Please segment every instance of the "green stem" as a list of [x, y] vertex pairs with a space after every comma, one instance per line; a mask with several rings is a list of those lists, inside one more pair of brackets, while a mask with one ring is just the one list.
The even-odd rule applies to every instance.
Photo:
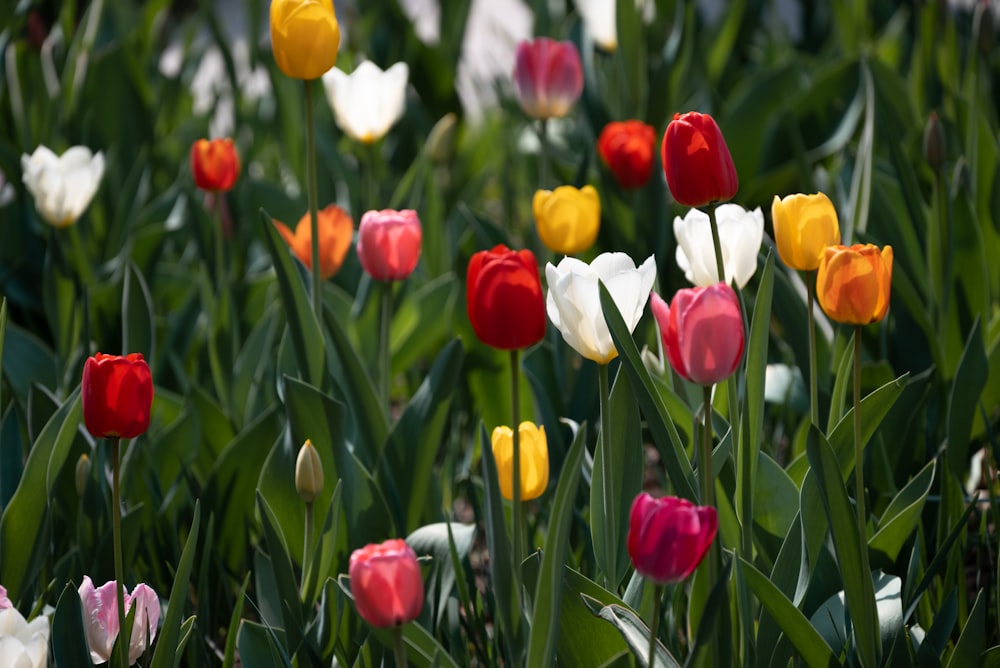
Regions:
[[818, 384], [817, 377], [817, 355], [814, 312], [816, 277], [816, 270], [811, 270], [806, 273], [807, 290], [809, 351], [810, 375], [810, 399], [811, 423], [819, 428]]
[[124, 586], [125, 574], [123, 556], [121, 519], [120, 480], [120, 464], [119, 460], [120, 438], [112, 436], [112, 457], [113, 477], [112, 481], [113, 491], [113, 534], [117, 606], [119, 626], [118, 644], [122, 668], [128, 668], [128, 659], [130, 640], [126, 622]]
[[381, 304], [379, 339], [379, 386], [380, 398], [387, 418], [391, 425], [390, 385], [391, 381], [391, 366], [390, 329], [392, 313], [392, 281], [386, 281], [383, 286]]
[[664, 587], [658, 584], [654, 586], [654, 607], [650, 627], [650, 636], [648, 656], [648, 668], [653, 668], [655, 662], [657, 641], [658, 629], [661, 615], [662, 601]]
[[715, 207], [707, 207], [713, 243], [719, 282], [726, 282], [724, 262], [721, 246], [721, 242], [718, 227]]
[[68, 232], [73, 255], [79, 277], [85, 285], [90, 286], [95, 285], [95, 280], [91, 265], [89, 256], [85, 253], [81, 239], [77, 223], [73, 223], [68, 228]]
[[393, 649], [397, 668], [406, 668], [408, 665], [406, 652], [406, 648], [402, 632], [402, 626], [397, 626], [393, 628]]
[[311, 573], [314, 538], [314, 506], [313, 502], [306, 502], [305, 507], [305, 524], [304, 537], [303, 560], [302, 578], [300, 586], [300, 595], [304, 597], [306, 593]]
[[[712, 385], [703, 386], [703, 399], [704, 423], [702, 434], [699, 470], [701, 481], [701, 505], [712, 507], [716, 506], [715, 500], [714, 479], [712, 468], [712, 446], [713, 442], [712, 415]], [[705, 591], [710, 594], [713, 590], [717, 579], [718, 567], [718, 541], [713, 541], [705, 558], [706, 567], [704, 573], [707, 578], [707, 585]], [[711, 641], [710, 646], [711, 661], [709, 665], [716, 666], [720, 665], [717, 642]], [[699, 623], [705, 623], [703, 618]]]
[[376, 165], [378, 154], [376, 147], [376, 143], [374, 142], [365, 145], [365, 152], [367, 156], [367, 169], [364, 169], [366, 188], [367, 210], [377, 210], [383, 208], [378, 201], [377, 188]]
[[313, 80], [305, 80], [306, 129], [307, 155], [307, 179], [311, 237], [312, 241], [311, 248], [312, 283], [313, 310], [319, 320], [322, 316], [322, 279], [320, 267], [318, 216], [316, 164], [315, 147], [315, 133], [313, 107]]
[[520, 423], [519, 408], [519, 350], [515, 349], [510, 352], [511, 393], [512, 405], [512, 434], [513, 456], [512, 489], [512, 518], [513, 522], [512, 533], [512, 554], [514, 562], [515, 581], [520, 588], [521, 579], [521, 567], [524, 557], [524, 520], [522, 502], [521, 467], [519, 428]]
[[549, 155], [550, 151], [548, 131], [548, 123], [547, 119], [540, 120], [539, 138], [540, 142], [539, 165], [539, 187], [543, 189], [548, 187], [550, 177], [550, 159]]
[[617, 558], [618, 548], [616, 528], [617, 517], [614, 484], [614, 471], [613, 450], [611, 446], [610, 392], [609, 371], [607, 364], [599, 364], [599, 393], [601, 429], [600, 433], [601, 445], [602, 485], [604, 505], [605, 541], [604, 539], [605, 582], [606, 588], [613, 592], [617, 590]]
[[861, 431], [861, 347], [862, 329], [861, 325], [856, 325], [854, 340], [854, 386], [853, 390], [854, 408], [853, 417], [855, 464], [855, 481], [857, 521], [859, 536], [863, 547], [867, 545], [863, 465], [863, 453]]
[[216, 269], [217, 294], [220, 299], [225, 287], [225, 265], [223, 244], [222, 221], [222, 198], [225, 195], [221, 192], [212, 193], [213, 198], [214, 230], [215, 261]]

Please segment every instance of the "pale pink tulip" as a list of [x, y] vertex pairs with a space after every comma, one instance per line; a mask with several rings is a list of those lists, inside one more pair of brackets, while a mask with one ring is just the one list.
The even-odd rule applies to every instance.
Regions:
[[[115, 581], [110, 581], [96, 589], [89, 575], [84, 577], [79, 592], [84, 614], [84, 623], [92, 660], [96, 664], [108, 661], [119, 632], [119, 624]], [[134, 619], [128, 653], [129, 663], [134, 664], [155, 638], [160, 615], [160, 604], [156, 593], [147, 585], [139, 583], [130, 594], [125, 589], [125, 609], [127, 617], [133, 605], [138, 604]]]

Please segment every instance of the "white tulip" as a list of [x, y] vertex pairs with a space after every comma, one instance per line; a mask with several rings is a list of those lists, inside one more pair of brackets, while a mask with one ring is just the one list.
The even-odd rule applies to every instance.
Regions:
[[49, 621], [46, 616], [40, 615], [28, 623], [16, 608], [11, 607], [0, 611], [0, 666], [7, 668], [43, 668], [47, 667], [49, 637], [50, 631]]
[[329, 70], [322, 78], [328, 101], [333, 110], [337, 124], [344, 132], [354, 139], [368, 145], [382, 138], [401, 117], [405, 107], [405, 97], [409, 71], [406, 63], [397, 63], [383, 72], [378, 66], [369, 61], [364, 61], [349, 75], [336, 68]]
[[631, 258], [623, 253], [602, 253], [590, 265], [571, 257], [564, 257], [557, 266], [547, 263], [546, 270], [548, 289], [546, 309], [550, 320], [559, 329], [567, 343], [581, 355], [600, 364], [606, 364], [618, 355], [601, 308], [598, 281], [604, 283], [618, 308], [631, 334], [642, 315], [656, 276], [654, 256], [650, 256], [638, 269]]
[[32, 155], [23, 154], [21, 158], [24, 184], [32, 195], [39, 215], [49, 224], [59, 228], [64, 228], [74, 223], [88, 206], [96, 192], [104, 172], [104, 158], [102, 153], [93, 154], [89, 148], [81, 146], [73, 146], [60, 156], [56, 156], [51, 150], [44, 146], [39, 146]]
[[[720, 204], [715, 210], [727, 283], [735, 282], [742, 289], [756, 271], [758, 253], [762, 242], [764, 219], [760, 207], [748, 212], [737, 204]], [[719, 282], [719, 278], [709, 218], [707, 214], [698, 209], [691, 209], [684, 218], [676, 217], [674, 221], [674, 233], [677, 244], [676, 261], [688, 280], [696, 286], [705, 287]]]
[[616, 0], [575, 0], [576, 9], [583, 19], [584, 25], [591, 38], [605, 51], [615, 51], [618, 45], [616, 15]]

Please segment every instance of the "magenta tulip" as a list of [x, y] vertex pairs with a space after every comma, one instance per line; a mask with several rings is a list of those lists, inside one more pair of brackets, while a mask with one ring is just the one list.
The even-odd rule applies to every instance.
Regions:
[[357, 253], [363, 268], [374, 280], [384, 281], [401, 280], [407, 278], [415, 268], [420, 257], [422, 236], [421, 224], [415, 210], [389, 210], [375, 211], [367, 211], [362, 217], [358, 232]]
[[392, 628], [414, 620], [423, 608], [424, 592], [422, 576], [415, 552], [403, 539], [392, 539], [379, 544], [370, 544], [353, 552], [349, 564], [350, 587], [358, 613], [363, 619], [376, 628]]
[[583, 87], [583, 78], [581, 60], [575, 45], [570, 41], [558, 42], [546, 37], [540, 37], [530, 41], [521, 42], [517, 48], [513, 78], [516, 97], [523, 111], [531, 117], [542, 120], [566, 115], [581, 95]]
[[714, 384], [731, 376], [735, 371], [741, 359], [744, 345], [744, 333], [741, 309], [737, 296], [729, 285], [721, 282], [710, 286], [679, 290], [669, 305], [656, 294], [652, 294], [651, 309], [660, 329], [661, 338], [671, 365], [685, 379], [703, 386]]
[[687, 578], [696, 568], [707, 552], [717, 532], [718, 526], [717, 511], [712, 507], [695, 505], [685, 499], [670, 497], [655, 499], [647, 493], [641, 493], [634, 500], [630, 515], [630, 524], [627, 542], [628, 551], [636, 571], [659, 585], [679, 582]]
[[[120, 628], [117, 608], [116, 581], [112, 580], [96, 588], [89, 576], [84, 576], [79, 592], [84, 616], [84, 626], [92, 660], [95, 664], [109, 661]], [[160, 604], [156, 593], [147, 585], [140, 583], [129, 593], [125, 590], [125, 608], [127, 616], [133, 605], [138, 605], [135, 615], [128, 650], [129, 663], [134, 664], [155, 638], [160, 616]]]

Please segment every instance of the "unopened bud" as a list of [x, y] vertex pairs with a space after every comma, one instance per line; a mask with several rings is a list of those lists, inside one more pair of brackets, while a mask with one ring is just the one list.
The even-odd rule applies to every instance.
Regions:
[[974, 12], [973, 21], [973, 34], [977, 42], [980, 53], [985, 57], [989, 56], [992, 51], [995, 41], [995, 32], [994, 19], [990, 3], [986, 2], [977, 2]]
[[298, 454], [296, 463], [295, 484], [298, 495], [307, 503], [313, 502], [322, 491], [324, 484], [324, 478], [322, 464], [318, 453], [310, 440], [306, 440]]
[[75, 482], [76, 490], [79, 496], [83, 496], [86, 488], [87, 482], [90, 476], [91, 466], [91, 462], [89, 456], [84, 453], [79, 458], [75, 470]]
[[925, 126], [923, 137], [923, 151], [925, 159], [930, 167], [937, 173], [941, 171], [945, 160], [945, 145], [942, 128], [937, 113], [932, 111]]
[[439, 120], [431, 130], [428, 136], [426, 149], [432, 161], [437, 164], [448, 162], [454, 150], [457, 122], [457, 116], [453, 113], [448, 113]]

